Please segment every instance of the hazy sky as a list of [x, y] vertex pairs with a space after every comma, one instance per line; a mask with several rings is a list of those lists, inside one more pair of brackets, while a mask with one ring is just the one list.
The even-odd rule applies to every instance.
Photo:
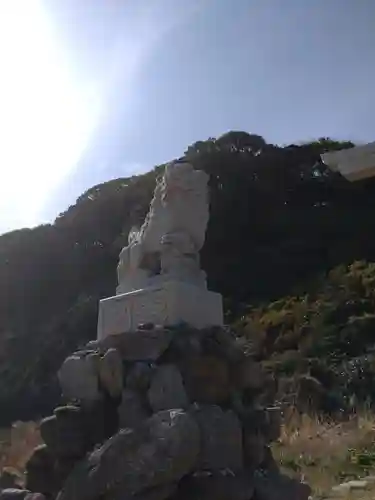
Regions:
[[155, 165], [182, 155], [188, 144], [235, 129], [260, 134], [270, 141], [282, 144], [324, 136], [361, 141], [375, 141], [375, 0], [13, 0], [0, 4], [0, 60], [3, 68], [0, 86], [0, 232], [52, 220], [86, 189], [99, 182], [147, 170]]

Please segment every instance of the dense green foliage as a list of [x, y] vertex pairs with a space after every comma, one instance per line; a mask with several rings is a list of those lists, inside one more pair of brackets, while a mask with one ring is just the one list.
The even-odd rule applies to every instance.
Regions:
[[[328, 350], [333, 354], [354, 354], [345, 351], [359, 328], [361, 338], [366, 345], [371, 336], [373, 301], [370, 296], [366, 298], [362, 287], [350, 289], [356, 298], [352, 313], [349, 305], [341, 304], [337, 287], [332, 289], [332, 298], [328, 298], [330, 284], [324, 285], [324, 274], [339, 265], [346, 266], [356, 260], [375, 261], [375, 220], [374, 216], [375, 182], [350, 183], [321, 164], [320, 154], [326, 151], [350, 147], [354, 144], [322, 139], [310, 143], [280, 147], [267, 143], [262, 137], [241, 132], [230, 132], [218, 138], [196, 143], [187, 149], [186, 156], [194, 165], [210, 173], [211, 213], [206, 243], [202, 255], [203, 266], [208, 273], [210, 287], [224, 294], [228, 322], [244, 314], [244, 304], [255, 306], [286, 296], [297, 296], [255, 310], [255, 319], [262, 315], [268, 337], [262, 347], [265, 356], [303, 349], [309, 358], [318, 358]], [[117, 254], [126, 242], [129, 229], [144, 219], [157, 177], [163, 166], [158, 166], [145, 175], [115, 180], [94, 187], [87, 191], [52, 224], [8, 233], [0, 236], [0, 402], [3, 418], [29, 417], [49, 407], [58, 392], [54, 373], [64, 357], [79, 344], [95, 336], [98, 299], [115, 293]], [[323, 279], [323, 292], [305, 294], [318, 286], [316, 282]], [[336, 271], [344, 279], [348, 272], [343, 267]]]
[[264, 365], [270, 368], [281, 377], [290, 377], [295, 381], [298, 374], [309, 374], [318, 380], [327, 391], [334, 391], [344, 404], [348, 404], [354, 394], [356, 398], [355, 402], [375, 404], [375, 388], [374, 384], [375, 372], [375, 264], [358, 261], [348, 266], [340, 265], [311, 285], [309, 293], [298, 296], [288, 296], [262, 306], [251, 308], [235, 325], [236, 329], [247, 341], [248, 347]]

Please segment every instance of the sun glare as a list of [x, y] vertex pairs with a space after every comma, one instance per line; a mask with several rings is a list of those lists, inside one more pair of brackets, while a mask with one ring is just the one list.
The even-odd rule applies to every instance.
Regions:
[[74, 167], [86, 145], [95, 124], [98, 108], [93, 95], [89, 95], [73, 81], [66, 64], [40, 0], [7, 0], [0, 2], [0, 232], [11, 229], [36, 224], [41, 210], [52, 190]]

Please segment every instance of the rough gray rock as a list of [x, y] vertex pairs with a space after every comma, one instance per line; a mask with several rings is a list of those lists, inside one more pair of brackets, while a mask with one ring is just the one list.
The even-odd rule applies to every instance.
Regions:
[[79, 463], [67, 480], [59, 495], [57, 500], [94, 500], [103, 497], [112, 498], [121, 492], [122, 498], [126, 499], [154, 487], [176, 482], [191, 471], [196, 464], [199, 451], [199, 429], [192, 416], [182, 411], [164, 411], [154, 415], [136, 430], [126, 429], [120, 431], [86, 459]]
[[92, 405], [82, 407], [84, 423], [84, 428], [88, 443], [89, 449], [96, 445], [103, 443], [105, 439], [107, 439], [117, 432], [118, 428], [118, 402], [110, 398], [103, 398]]
[[129, 371], [126, 378], [126, 388], [134, 391], [145, 392], [149, 389], [151, 383], [151, 379], [153, 374], [154, 368], [151, 363], [145, 362], [136, 362], [133, 366]]
[[40, 493], [33, 493], [27, 490], [20, 489], [16, 489], [8, 488], [10, 489], [5, 489], [1, 491], [0, 496], [0, 500], [45, 500], [45, 497]]
[[[177, 488], [177, 483], [167, 483], [169, 484], [162, 485], [148, 489], [132, 496], [132, 500], [164, 500], [170, 498], [175, 492]], [[111, 495], [110, 500], [124, 500], [128, 495], [125, 489], [125, 493], [119, 487], [114, 495]]]
[[204, 470], [215, 471], [228, 469], [234, 472], [239, 471], [243, 468], [243, 455], [242, 432], [240, 421], [232, 410], [224, 411], [218, 406], [202, 405], [197, 407], [193, 410], [193, 414], [197, 421], [201, 432], [201, 450], [197, 466], [197, 470]]
[[40, 425], [40, 430], [42, 438], [52, 452], [57, 456], [80, 457], [86, 452], [86, 442], [82, 416], [78, 408], [70, 406], [57, 408], [54, 415], [43, 419]]
[[244, 458], [246, 466], [255, 469], [259, 467], [264, 461], [266, 457], [266, 439], [262, 433], [255, 433], [250, 430], [246, 429], [243, 432], [243, 436]]
[[308, 500], [311, 493], [311, 488], [306, 484], [290, 478], [281, 474], [256, 473], [254, 475], [254, 485], [255, 495], [258, 500]]
[[76, 355], [69, 356], [64, 362], [58, 373], [59, 381], [65, 398], [69, 400], [76, 400], [85, 401], [89, 403], [100, 399], [101, 395], [99, 390], [98, 375], [98, 367], [100, 359], [100, 355], [94, 353], [89, 355], [81, 357]]
[[161, 330], [139, 330], [135, 332], [128, 332], [116, 335], [110, 335], [100, 341], [101, 349], [105, 349], [114, 348], [118, 349], [123, 360], [128, 361], [140, 361], [157, 360], [168, 347], [173, 337], [173, 331], [166, 329]]
[[55, 458], [46, 445], [39, 445], [33, 452], [26, 465], [26, 489], [27, 489], [33, 492], [40, 492], [47, 496], [50, 496], [57, 492], [60, 485], [56, 485], [55, 470]]
[[231, 389], [229, 375], [229, 368], [227, 362], [223, 359], [213, 356], [204, 356], [194, 357], [187, 360], [181, 366], [184, 382], [190, 401], [205, 404], [210, 404], [214, 405], [224, 403], [229, 399]]
[[142, 399], [141, 395], [137, 392], [133, 391], [129, 389], [125, 389], [122, 393], [122, 399], [120, 404], [118, 408], [119, 422], [119, 428], [133, 428], [137, 427], [143, 423], [150, 415], [150, 413], [146, 407]]
[[120, 397], [123, 386], [123, 368], [121, 355], [118, 350], [114, 348], [110, 348], [99, 361], [99, 379], [101, 387], [112, 397], [115, 398]]
[[183, 481], [176, 497], [182, 500], [248, 500], [252, 498], [254, 489], [251, 478], [244, 474], [234, 475], [217, 473], [209, 475], [195, 475], [190, 477]]
[[16, 489], [20, 488], [21, 480], [20, 473], [17, 471], [7, 467], [6, 467], [2, 469], [0, 479], [0, 491], [3, 489]]
[[174, 365], [162, 365], [157, 368], [152, 379], [150, 388], [148, 392], [148, 399], [151, 407], [154, 412], [170, 409], [187, 409], [189, 402], [184, 386], [181, 374], [177, 367]]

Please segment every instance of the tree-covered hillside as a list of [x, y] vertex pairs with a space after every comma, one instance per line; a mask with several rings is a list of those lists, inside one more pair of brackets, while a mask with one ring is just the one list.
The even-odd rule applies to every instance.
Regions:
[[[332, 173], [321, 163], [320, 154], [326, 151], [352, 147], [350, 142], [341, 143], [327, 139], [281, 147], [268, 143], [262, 137], [242, 132], [230, 132], [218, 138], [195, 143], [186, 150], [185, 155], [194, 165], [210, 174], [211, 214], [205, 246], [202, 253], [202, 263], [208, 274], [210, 288], [224, 294], [228, 323], [239, 319], [248, 306], [260, 308], [284, 296], [302, 296], [311, 291], [328, 271], [340, 265], [345, 266], [357, 260], [375, 261], [375, 183], [371, 180], [351, 184], [337, 174]], [[0, 404], [3, 423], [9, 419], [34, 417], [37, 413], [49, 409], [57, 396], [55, 373], [64, 357], [75, 347], [96, 335], [97, 306], [99, 298], [114, 294], [116, 282], [116, 268], [119, 251], [126, 242], [129, 229], [143, 220], [162, 164], [144, 175], [115, 180], [90, 188], [52, 224], [7, 233], [0, 237]], [[299, 340], [291, 340], [277, 350], [300, 347]], [[300, 320], [295, 325], [297, 338], [305, 326]], [[373, 314], [371, 298], [363, 314]], [[272, 334], [268, 333], [271, 352], [276, 349]], [[363, 290], [358, 288], [354, 293], [361, 298]]]

